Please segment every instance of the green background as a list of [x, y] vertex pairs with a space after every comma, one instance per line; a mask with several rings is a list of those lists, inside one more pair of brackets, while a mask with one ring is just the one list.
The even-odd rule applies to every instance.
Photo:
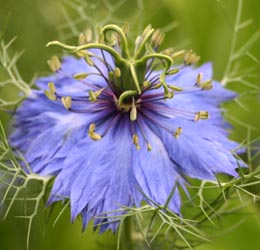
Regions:
[[[136, 34], [141, 28], [150, 23], [156, 28], [162, 28], [166, 33], [165, 47], [172, 46], [177, 49], [192, 49], [201, 56], [201, 63], [212, 60], [214, 67], [214, 79], [221, 80], [227, 66], [233, 32], [232, 28], [236, 15], [238, 0], [193, 0], [133, 1], [126, 0], [118, 7], [119, 1], [107, 1], [110, 5], [108, 6], [100, 1], [81, 1], [86, 4], [85, 13], [81, 19], [85, 19], [77, 25], [79, 30], [108, 21], [122, 24], [126, 21], [132, 22], [132, 32]], [[44, 47], [50, 40], [65, 39], [70, 30], [63, 26], [66, 21], [66, 16], [60, 1], [55, 0], [0, 0], [0, 28], [1, 30], [9, 13], [9, 19], [5, 34], [5, 40], [9, 40], [16, 35], [17, 39], [12, 47], [12, 51], [24, 50], [24, 54], [18, 64], [22, 77], [29, 82], [35, 74], [44, 75], [50, 73], [46, 62], [57, 50]], [[33, 224], [30, 245], [30, 249], [35, 250], [50, 249], [74, 249], [78, 250], [115, 249], [116, 238], [111, 232], [101, 235], [92, 232], [91, 227], [82, 234], [80, 220], [71, 225], [68, 210], [54, 228], [51, 222], [47, 223], [43, 214], [39, 214]], [[195, 248], [201, 250], [255, 250], [260, 249], [260, 226], [259, 207], [250, 204], [244, 209], [242, 214], [225, 217], [222, 222], [223, 226], [221, 230], [214, 232], [214, 242]], [[243, 95], [240, 100], [247, 107], [247, 111], [234, 102], [226, 104], [227, 114], [234, 128], [231, 137], [241, 143], [248, 135], [248, 128], [234, 121], [233, 117], [255, 128], [251, 132], [252, 139], [258, 138], [260, 125], [260, 96], [259, 89], [259, 67], [254, 73], [254, 77], [247, 79], [257, 88], [252, 90], [238, 82], [231, 82], [227, 87], [235, 90]], [[7, 220], [0, 223], [0, 250], [21, 250], [26, 249], [26, 224], [24, 220], [14, 217], [22, 211], [18, 209], [10, 214]], [[238, 47], [243, 46], [253, 33], [259, 30], [260, 24], [259, 12], [260, 4], [258, 0], [246, 0], [243, 5], [242, 20], [253, 19], [252, 24], [238, 34]], [[243, 57], [239, 60], [242, 70], [248, 68], [253, 63], [247, 57]], [[71, 19], [80, 18], [78, 12], [64, 4]], [[260, 49], [259, 39], [250, 50], [259, 60]], [[10, 117], [2, 112], [0, 116], [6, 127], [10, 122]], [[0, 89], [0, 94], [14, 96], [13, 90]], [[239, 226], [230, 230], [234, 224], [241, 221]], [[66, 40], [73, 42], [73, 38]], [[62, 32], [66, 36], [61, 36]]]

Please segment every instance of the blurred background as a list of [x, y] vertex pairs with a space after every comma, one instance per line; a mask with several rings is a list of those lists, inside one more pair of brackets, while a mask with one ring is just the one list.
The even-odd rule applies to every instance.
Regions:
[[[26, 82], [31, 82], [35, 77], [51, 74], [46, 62], [53, 54], [63, 53], [55, 48], [45, 48], [46, 43], [53, 40], [59, 40], [70, 43], [77, 43], [77, 35], [86, 28], [108, 23], [123, 24], [130, 21], [130, 33], [135, 35], [139, 32], [148, 24], [152, 24], [154, 28], [159, 28], [166, 33], [166, 38], [163, 46], [177, 49], [191, 49], [201, 56], [201, 64], [208, 61], [213, 62], [215, 80], [228, 82], [227, 87], [236, 91], [241, 95], [237, 101], [225, 104], [226, 112], [226, 117], [232, 124], [234, 129], [230, 137], [239, 142], [253, 142], [253, 146], [257, 146], [257, 142], [260, 135], [260, 87], [259, 60], [260, 50], [259, 35], [260, 19], [259, 14], [260, 4], [259, 0], [250, 0], [244, 1], [241, 11], [241, 19], [242, 25], [234, 29], [237, 13], [238, 4], [242, 2], [238, 0], [149, 0], [107, 0], [87, 1], [73, 0], [69, 1], [53, 0], [0, 0], [0, 31], [4, 31], [4, 39], [7, 43], [12, 37], [17, 37], [10, 50], [11, 55], [18, 51], [25, 51], [17, 64], [22, 79]], [[60, 249], [67, 250], [71, 249], [82, 250], [115, 249], [116, 243], [116, 237], [111, 232], [100, 235], [92, 230], [90, 225], [86, 232], [81, 233], [81, 221], [71, 224], [68, 209], [53, 228], [53, 220], [43, 213], [39, 214], [33, 224], [31, 232], [30, 249], [34, 250], [53, 249]], [[258, 250], [260, 245], [260, 208], [257, 204], [250, 203], [238, 213], [224, 217], [221, 223], [222, 227], [212, 233], [213, 243], [197, 246], [197, 250]], [[14, 216], [22, 214], [22, 207], [17, 206], [0, 226], [0, 250], [22, 250], [26, 248], [27, 222]], [[11, 100], [19, 96], [18, 90], [12, 87], [0, 85], [0, 98]], [[11, 116], [0, 109], [0, 118], [7, 132]], [[232, 42], [236, 36], [236, 45], [231, 56]], [[4, 72], [0, 71], [1, 82], [5, 77]], [[59, 207], [54, 209], [54, 214], [59, 211]], [[3, 109], [13, 109], [7, 106]], [[152, 247], [146, 249], [161, 249]], [[254, 162], [255, 167], [260, 163]], [[260, 189], [253, 192], [258, 193]]]

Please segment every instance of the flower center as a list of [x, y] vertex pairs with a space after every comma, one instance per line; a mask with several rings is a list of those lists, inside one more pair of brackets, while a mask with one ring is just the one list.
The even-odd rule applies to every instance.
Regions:
[[[98, 42], [88, 42], [92, 39], [80, 36], [80, 46], [70, 46], [56, 41], [48, 43], [47, 46], [54, 45], [62, 48], [74, 53], [78, 56], [84, 58], [85, 62], [93, 69], [93, 72], [81, 72], [73, 75], [74, 78], [88, 86], [88, 97], [84, 97], [62, 96], [57, 93], [54, 83], [49, 83], [49, 90], [45, 90], [45, 93], [48, 98], [55, 101], [61, 101], [64, 107], [69, 111], [82, 113], [85, 112], [103, 112], [105, 117], [90, 124], [88, 135], [94, 140], [100, 140], [107, 130], [102, 135], [95, 132], [101, 124], [105, 122], [110, 122], [109, 127], [115, 124], [120, 114], [129, 113], [129, 117], [133, 129], [138, 128], [146, 142], [149, 151], [151, 147], [147, 140], [141, 123], [138, 119], [138, 112], [147, 117], [150, 122], [156, 123], [160, 126], [160, 122], [157, 121], [149, 114], [153, 112], [168, 117], [179, 116], [186, 116], [196, 121], [209, 118], [207, 111], [200, 111], [195, 113], [189, 112], [183, 113], [177, 110], [168, 108], [163, 105], [158, 105], [158, 101], [163, 100], [171, 99], [174, 95], [184, 91], [182, 88], [166, 84], [166, 77], [170, 75], [178, 73], [181, 68], [187, 65], [197, 62], [199, 57], [191, 52], [179, 51], [175, 52], [171, 49], [167, 49], [161, 52], [157, 52], [165, 35], [158, 30], [154, 30], [150, 25], [145, 29], [141, 35], [136, 38], [134, 49], [130, 54], [130, 46], [127, 37], [127, 31], [126, 27], [121, 28], [115, 25], [107, 25], [102, 28], [98, 38]], [[194, 84], [194, 89], [199, 90], [207, 90], [212, 89], [211, 80], [202, 82], [202, 75], [199, 74]], [[54, 56], [48, 63], [52, 69], [56, 72], [62, 71], [60, 61]], [[93, 83], [86, 80], [91, 74], [103, 78], [102, 84]], [[173, 60], [184, 55], [184, 64], [178, 68], [173, 66]], [[139, 148], [138, 139], [138, 135], [133, 130], [133, 142], [137, 149]], [[178, 138], [182, 130], [179, 126], [175, 131], [168, 131], [177, 138]]]

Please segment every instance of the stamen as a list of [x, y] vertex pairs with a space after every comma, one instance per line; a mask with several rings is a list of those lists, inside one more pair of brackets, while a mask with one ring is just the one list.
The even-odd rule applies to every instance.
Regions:
[[183, 91], [183, 88], [177, 86], [169, 85], [168, 86], [171, 90], [179, 92]]
[[199, 87], [203, 90], [209, 90], [213, 88], [212, 81], [213, 80], [209, 79], [203, 82], [201, 82], [202, 78], [202, 73], [199, 73], [196, 79], [196, 81], [195, 85]]
[[182, 56], [187, 52], [185, 50], [181, 50], [179, 51], [178, 51], [172, 54], [171, 57], [174, 59], [178, 57]]
[[72, 100], [70, 96], [65, 96], [67, 97], [63, 96], [61, 99], [61, 101], [64, 107], [68, 110], [69, 110], [72, 104]]
[[167, 71], [167, 75], [171, 75], [175, 74], [179, 72], [179, 69], [177, 68], [175, 69], [174, 69]]
[[122, 77], [121, 76], [121, 72], [120, 68], [116, 67], [114, 70], [114, 75], [118, 78]]
[[47, 98], [53, 101], [56, 101], [57, 99], [56, 95], [52, 93], [47, 90], [44, 90], [44, 93]]
[[146, 146], [148, 151], [151, 151], [152, 150], [152, 146], [151, 145], [148, 141], [147, 136], [146, 134], [141, 120], [137, 120], [137, 123], [140, 129], [141, 133], [143, 137], [146, 142]]
[[92, 59], [87, 55], [86, 56], [85, 54], [84, 59], [89, 66], [95, 66], [95, 65]]
[[77, 80], [82, 80], [88, 77], [90, 75], [87, 73], [76, 73], [78, 74], [74, 74], [73, 77], [74, 78]]
[[150, 24], [148, 25], [147, 25], [143, 32], [142, 36], [145, 37], [150, 34], [151, 31], [153, 30], [155, 29], [153, 29], [151, 24]]
[[199, 120], [205, 120], [209, 118], [209, 113], [206, 111], [200, 111], [196, 113], [195, 114], [194, 121], [197, 122]]
[[75, 52], [79, 57], [83, 57], [86, 62], [89, 66], [94, 66], [94, 62], [93, 61], [90, 57], [92, 56], [92, 53], [88, 52], [90, 51], [83, 50], [79, 50]]
[[109, 82], [113, 82], [114, 80], [114, 72], [113, 71], [109, 71], [108, 74], [108, 78]]
[[172, 99], [174, 97], [174, 93], [172, 92], [168, 92], [166, 96], [165, 97], [165, 98]]
[[57, 99], [56, 92], [56, 88], [54, 83], [52, 82], [50, 82], [48, 83], [49, 91], [47, 90], [44, 91], [45, 96], [49, 99], [53, 101], [56, 101]]
[[158, 28], [157, 30], [155, 30], [151, 38], [152, 43], [155, 45], [155, 49], [157, 49], [162, 43], [164, 39], [165, 35], [166, 34], [162, 33]]
[[200, 83], [202, 79], [202, 73], [199, 73], [196, 79], [196, 84], [200, 84]]
[[89, 100], [92, 102], [96, 101], [97, 99], [105, 89], [106, 88], [102, 88], [98, 90], [94, 92], [95, 91], [90, 90], [88, 91], [89, 95]]
[[182, 132], [182, 128], [180, 127], [179, 126], [173, 134], [176, 139], [178, 139], [180, 135]]
[[166, 55], [171, 56], [173, 53], [173, 48], [168, 48], [164, 50], [160, 53], [162, 53]]
[[82, 33], [80, 33], [78, 39], [78, 43], [79, 45], [83, 45], [87, 43], [86, 40], [86, 38], [84, 34]]
[[54, 83], [53, 82], [49, 82], [48, 85], [50, 92], [50, 93], [55, 94], [56, 92], [56, 88]]
[[141, 149], [140, 148], [140, 146], [138, 142], [139, 142], [139, 139], [137, 134], [133, 134], [133, 143], [136, 147], [137, 150]]
[[213, 88], [212, 81], [210, 78], [209, 80], [207, 80], [203, 82], [198, 84], [199, 87], [203, 90], [211, 90]]
[[88, 135], [92, 140], [97, 141], [102, 139], [101, 135], [97, 133], [94, 132], [96, 127], [94, 123], [91, 123], [89, 127]]
[[55, 72], [56, 72], [61, 68], [61, 64], [59, 58], [56, 56], [52, 56], [52, 57], [51, 59], [47, 61], [47, 63], [52, 71]]
[[151, 87], [154, 89], [159, 89], [162, 85], [163, 84], [159, 83], [154, 85]]
[[85, 33], [80, 33], [78, 41], [79, 43], [79, 45], [83, 45], [88, 43], [92, 41], [93, 39], [93, 34], [92, 30], [88, 28], [89, 29], [86, 29]]
[[187, 50], [184, 56], [184, 63], [187, 65], [189, 65], [197, 63], [199, 61], [200, 57], [194, 53], [192, 52], [194, 51], [190, 50], [188, 52]]
[[149, 151], [153, 150], [152, 149], [152, 148], [151, 144], [147, 142], [146, 144], [148, 152]]
[[87, 28], [85, 34], [86, 42], [88, 43], [92, 41], [93, 39], [93, 31], [89, 28]]
[[129, 23], [125, 23], [122, 27], [122, 30], [127, 37], [129, 30], [129, 25], [130, 27]]
[[151, 25], [148, 25], [145, 29], [140, 39], [140, 43], [139, 41], [138, 46], [135, 50], [134, 58], [133, 59], [141, 58], [139, 57], [143, 54], [145, 54], [145, 50], [147, 42], [151, 37], [154, 31], [154, 30]]
[[144, 81], [143, 84], [144, 88], [147, 89], [151, 87], [152, 83], [149, 81]]

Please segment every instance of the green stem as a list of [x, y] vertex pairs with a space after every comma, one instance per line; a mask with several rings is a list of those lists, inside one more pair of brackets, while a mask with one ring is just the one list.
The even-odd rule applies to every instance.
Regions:
[[132, 224], [131, 217], [127, 217], [124, 221], [124, 223], [123, 228], [124, 226], [122, 241], [121, 245], [122, 249], [123, 250], [132, 250], [134, 249], [134, 245], [132, 239]]

